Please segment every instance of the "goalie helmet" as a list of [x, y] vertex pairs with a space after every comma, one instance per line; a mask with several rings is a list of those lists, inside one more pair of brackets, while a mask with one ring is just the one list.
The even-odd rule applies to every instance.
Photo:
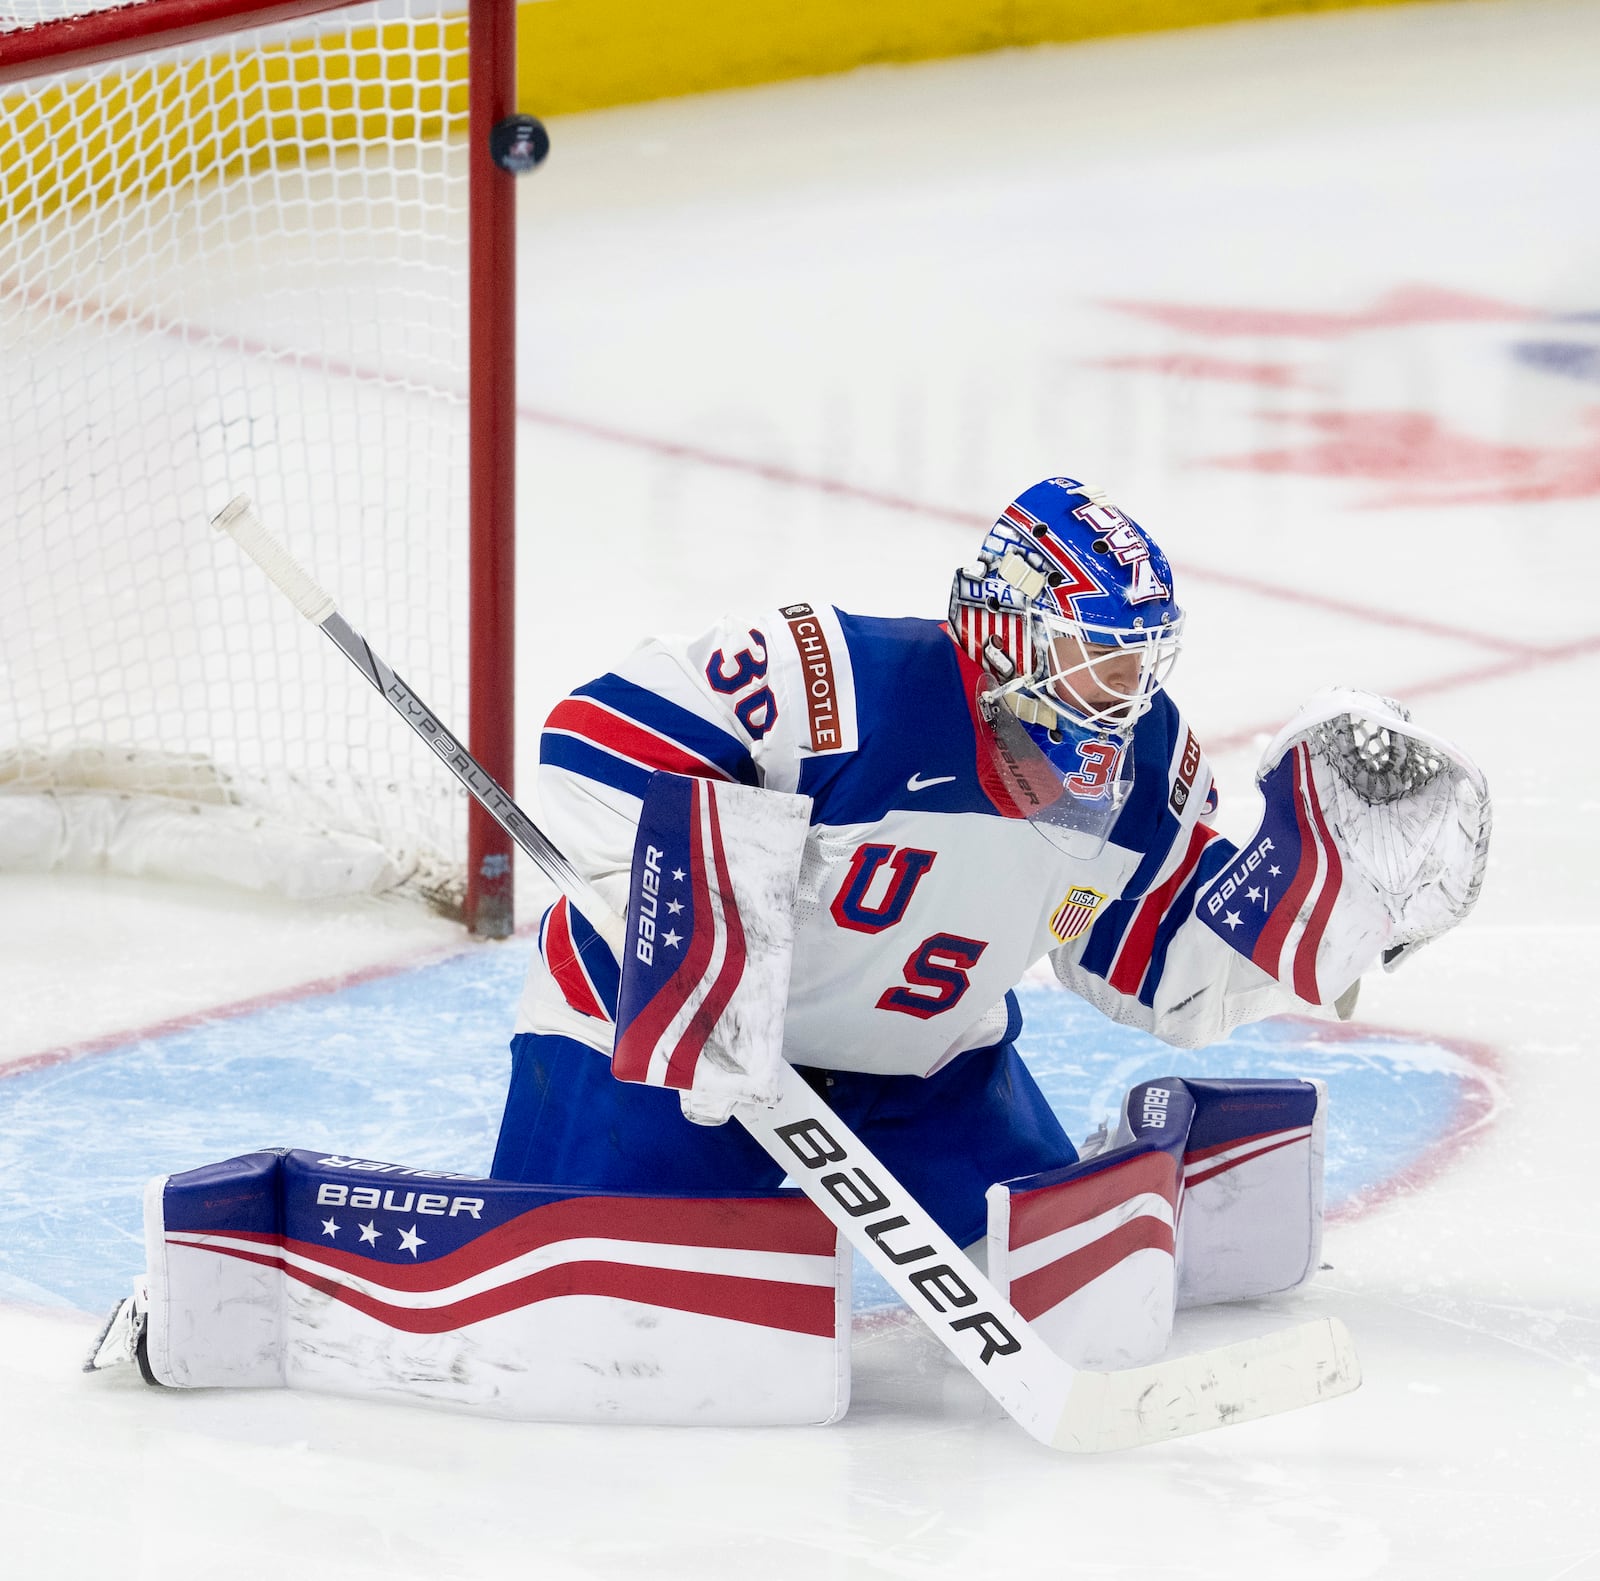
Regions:
[[1164, 684], [1178, 653], [1183, 622], [1166, 556], [1138, 525], [1109, 502], [1103, 493], [1072, 478], [1056, 477], [1032, 486], [1006, 507], [981, 544], [977, 559], [957, 570], [951, 593], [948, 624], [958, 643], [997, 683], [989, 698], [1005, 702], [1048, 756], [1058, 758], [1061, 742], [1098, 738], [1125, 740]]

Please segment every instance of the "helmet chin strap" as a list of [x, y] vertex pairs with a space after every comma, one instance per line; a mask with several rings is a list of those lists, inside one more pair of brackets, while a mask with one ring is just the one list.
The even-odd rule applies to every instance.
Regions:
[[1002, 702], [1023, 723], [1054, 731], [1067, 727], [1098, 732], [1108, 735], [1125, 735], [1133, 720], [1117, 723], [1103, 716], [1087, 717], [1075, 715], [1066, 704], [1052, 704], [1025, 689], [1042, 684], [1038, 674], [1021, 671], [1004, 649], [991, 640], [983, 649], [982, 658], [986, 673], [997, 683], [985, 695], [985, 702], [992, 707]]
[[[1001, 680], [997, 666], [986, 665], [987, 672], [998, 683], [985, 694], [985, 704], [991, 708], [1002, 703], [1023, 723], [1057, 731], [1067, 725], [1077, 728], [1095, 729], [1100, 727], [1072, 717], [1063, 710], [1052, 706], [1023, 690], [1036, 679], [1030, 675], [1016, 675], [1008, 680]], [[1006, 655], [994, 649], [985, 648], [985, 659], [1000, 658], [1005, 668], [1012, 668]]]
[[1033, 679], [1028, 676], [1020, 676], [997, 687], [986, 695], [990, 704], [1003, 703], [1022, 722], [1049, 729], [1060, 729], [1064, 717], [1059, 711], [1021, 689]]

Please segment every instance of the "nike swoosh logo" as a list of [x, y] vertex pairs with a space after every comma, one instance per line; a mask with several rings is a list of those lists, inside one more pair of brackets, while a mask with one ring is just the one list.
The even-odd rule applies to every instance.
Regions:
[[925, 789], [945, 783], [953, 782], [957, 776], [951, 775], [923, 779], [919, 773], [914, 773], [906, 782], [907, 790], [913, 793]]

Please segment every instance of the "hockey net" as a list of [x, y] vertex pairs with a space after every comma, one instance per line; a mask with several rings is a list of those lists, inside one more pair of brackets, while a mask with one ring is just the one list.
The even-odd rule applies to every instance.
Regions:
[[[260, 27], [262, 0], [145, 0], [113, 10], [78, 0], [0, 0], [0, 445], [5, 457], [0, 536], [8, 545], [0, 588], [0, 870], [97, 869], [220, 880], [301, 896], [412, 886], [450, 908], [464, 900], [467, 814], [461, 790], [206, 520], [241, 491], [444, 718], [468, 718], [469, 434], [468, 17], [424, 0], [341, 8], [277, 3], [271, 13], [315, 11]], [[83, 49], [113, 33], [117, 49]]]

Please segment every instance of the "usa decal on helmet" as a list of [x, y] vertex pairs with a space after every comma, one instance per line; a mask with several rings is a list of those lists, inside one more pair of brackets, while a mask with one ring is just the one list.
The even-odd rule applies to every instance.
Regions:
[[1025, 545], [1041, 553], [1055, 570], [1057, 578], [1041, 596], [1051, 599], [1060, 613], [1072, 619], [1078, 616], [1076, 600], [1085, 597], [1104, 597], [1109, 590], [1049, 530], [1044, 520], [1030, 513], [1016, 501], [1004, 508], [996, 527], [1008, 524], [1016, 530]]

